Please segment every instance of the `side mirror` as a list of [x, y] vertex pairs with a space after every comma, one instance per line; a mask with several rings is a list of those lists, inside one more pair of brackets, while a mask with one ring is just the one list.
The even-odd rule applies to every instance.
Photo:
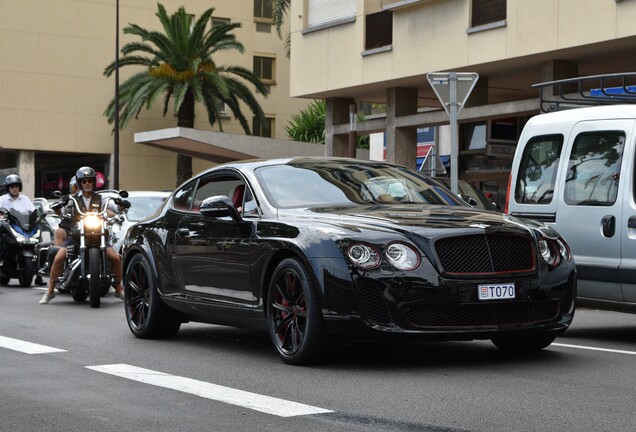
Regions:
[[122, 190], [120, 191], [119, 192], [119, 196], [122, 198], [128, 198], [129, 194], [126, 190]]
[[200, 205], [199, 209], [202, 214], [207, 217], [222, 217], [229, 216], [236, 222], [243, 220], [230, 198], [224, 195], [218, 195], [204, 199]]

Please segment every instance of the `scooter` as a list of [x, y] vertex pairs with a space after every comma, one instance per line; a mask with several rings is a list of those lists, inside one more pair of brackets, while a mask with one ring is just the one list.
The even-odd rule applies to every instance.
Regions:
[[2, 236], [0, 240], [0, 257], [2, 261], [0, 268], [0, 285], [7, 285], [11, 278], [18, 278], [21, 287], [30, 287], [35, 273], [35, 263], [36, 257], [35, 248], [40, 239], [40, 231], [39, 224], [45, 216], [36, 211], [25, 214], [14, 209], [8, 210], [1, 207], [0, 214], [4, 217], [0, 224]]

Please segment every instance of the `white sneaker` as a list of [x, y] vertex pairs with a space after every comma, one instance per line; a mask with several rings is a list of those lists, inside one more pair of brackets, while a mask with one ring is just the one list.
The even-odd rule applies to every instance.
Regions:
[[50, 300], [54, 298], [56, 296], [55, 292], [51, 293], [50, 294], [47, 290], [42, 296], [39, 302], [39, 304], [48, 304]]
[[120, 299], [123, 300], [125, 299], [125, 295], [123, 290], [121, 291], [116, 291], [114, 295], [115, 297]]

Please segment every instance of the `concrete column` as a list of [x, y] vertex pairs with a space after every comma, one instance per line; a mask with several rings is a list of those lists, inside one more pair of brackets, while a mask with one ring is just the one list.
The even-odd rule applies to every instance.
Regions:
[[341, 124], [349, 124], [349, 106], [356, 102], [352, 99], [344, 98], [328, 98], [326, 101], [325, 126], [325, 156], [345, 157], [348, 156], [348, 134], [334, 134], [334, 126]]
[[22, 181], [23, 187], [21, 192], [30, 198], [34, 198], [35, 188], [35, 152], [31, 151], [18, 151], [17, 165], [18, 173]]
[[386, 137], [386, 161], [392, 163], [398, 164], [410, 168], [414, 168], [417, 156], [417, 127], [396, 127], [396, 118], [401, 116], [417, 114], [417, 89], [413, 88], [389, 88], [387, 91], [387, 104], [386, 127], [385, 135]]
[[[563, 79], [578, 77], [578, 63], [573, 61], [555, 60], [554, 60], [541, 63], [540, 72], [540, 82], [546, 82]], [[547, 87], [543, 90], [544, 98], [548, 99], [552, 98], [555, 88]], [[569, 88], [563, 88], [564, 92], [578, 91], [575, 84]]]

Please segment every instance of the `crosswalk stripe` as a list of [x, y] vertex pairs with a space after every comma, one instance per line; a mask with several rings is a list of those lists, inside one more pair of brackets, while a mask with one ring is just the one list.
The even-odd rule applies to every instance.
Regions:
[[334, 412], [333, 411], [282, 399], [258, 394], [188, 378], [177, 376], [124, 364], [112, 364], [110, 365], [84, 366], [89, 369], [160, 387], [167, 388], [191, 394], [205, 398], [230, 404], [282, 417], [290, 417]]
[[41, 354], [59, 352], [66, 352], [66, 350], [56, 348], [38, 344], [28, 342], [16, 339], [0, 336], [0, 347], [1, 347], [28, 354]]

